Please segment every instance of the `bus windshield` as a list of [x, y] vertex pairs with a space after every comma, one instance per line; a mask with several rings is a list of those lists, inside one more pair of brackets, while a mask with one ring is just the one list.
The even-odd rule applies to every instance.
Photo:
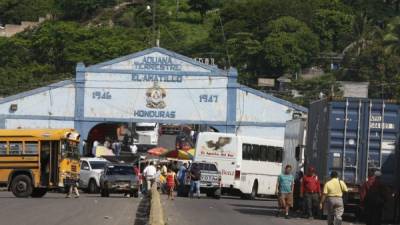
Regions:
[[62, 145], [62, 157], [64, 158], [75, 159], [79, 159], [80, 157], [79, 151], [78, 148], [78, 144], [77, 142], [69, 141], [66, 140]]

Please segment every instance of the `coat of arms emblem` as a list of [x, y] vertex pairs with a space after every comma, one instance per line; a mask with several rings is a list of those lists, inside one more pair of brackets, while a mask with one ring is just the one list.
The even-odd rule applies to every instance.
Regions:
[[147, 101], [146, 107], [156, 109], [162, 109], [166, 107], [166, 105], [164, 101], [164, 99], [166, 96], [166, 90], [159, 86], [157, 82], [154, 82], [154, 85], [146, 90], [146, 103]]

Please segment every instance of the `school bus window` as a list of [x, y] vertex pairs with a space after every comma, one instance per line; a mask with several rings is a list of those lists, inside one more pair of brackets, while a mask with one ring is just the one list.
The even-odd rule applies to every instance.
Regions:
[[7, 153], [7, 142], [0, 142], [0, 155], [6, 155]]
[[38, 142], [25, 142], [25, 152], [23, 153], [28, 154], [38, 154]]
[[18, 155], [22, 154], [23, 150], [23, 143], [21, 142], [10, 142], [10, 150], [9, 154], [12, 155]]

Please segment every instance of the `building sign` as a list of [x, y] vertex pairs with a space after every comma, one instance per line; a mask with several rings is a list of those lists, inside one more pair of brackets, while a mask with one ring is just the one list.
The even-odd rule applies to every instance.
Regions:
[[[153, 52], [148, 54], [127, 59], [103, 66], [104, 72], [86, 72], [85, 77], [85, 96], [84, 113], [86, 118], [115, 118], [148, 120], [183, 120], [194, 121], [198, 120], [205, 121], [226, 121], [227, 88], [228, 77], [222, 77], [210, 80], [210, 76], [198, 76], [197, 73], [207, 73], [211, 70], [196, 63], [191, 63], [183, 59], [158, 52]], [[123, 73], [118, 73], [118, 70], [123, 70]], [[126, 73], [127, 69], [133, 73]], [[106, 71], [112, 68], [112, 72]], [[196, 73], [193, 77], [190, 73]]]
[[273, 79], [262, 78], [258, 78], [258, 86], [261, 87], [274, 87], [275, 85], [275, 80]]
[[146, 56], [148, 57], [143, 57], [142, 61], [135, 61], [134, 63], [136, 71], [137, 70], [141, 70], [160, 71], [180, 71], [182, 70], [182, 66], [180, 64], [176, 64], [172, 62], [172, 60], [170, 56], [163, 56], [159, 57], [153, 56]]
[[[166, 90], [163, 88], [159, 86], [157, 82], [154, 82], [154, 84], [152, 87], [148, 88], [145, 94], [146, 96], [146, 107], [150, 109], [164, 109], [166, 106], [164, 99], [166, 96]], [[175, 118], [176, 112], [174, 111], [170, 111], [148, 110], [135, 110], [134, 112], [134, 116], [137, 117], [158, 118]]]
[[165, 82], [182, 83], [183, 77], [184, 76], [174, 75], [167, 75], [149, 74], [132, 74], [132, 81], [141, 82]]

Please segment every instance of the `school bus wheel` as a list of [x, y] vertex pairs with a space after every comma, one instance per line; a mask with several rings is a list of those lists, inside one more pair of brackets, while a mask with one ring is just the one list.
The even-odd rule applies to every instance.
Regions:
[[31, 195], [32, 198], [40, 198], [44, 196], [47, 193], [47, 189], [45, 188], [34, 188]]
[[29, 197], [32, 193], [33, 189], [32, 185], [32, 181], [30, 177], [26, 175], [20, 174], [22, 175], [18, 175], [13, 178], [11, 184], [11, 190], [15, 197]]

